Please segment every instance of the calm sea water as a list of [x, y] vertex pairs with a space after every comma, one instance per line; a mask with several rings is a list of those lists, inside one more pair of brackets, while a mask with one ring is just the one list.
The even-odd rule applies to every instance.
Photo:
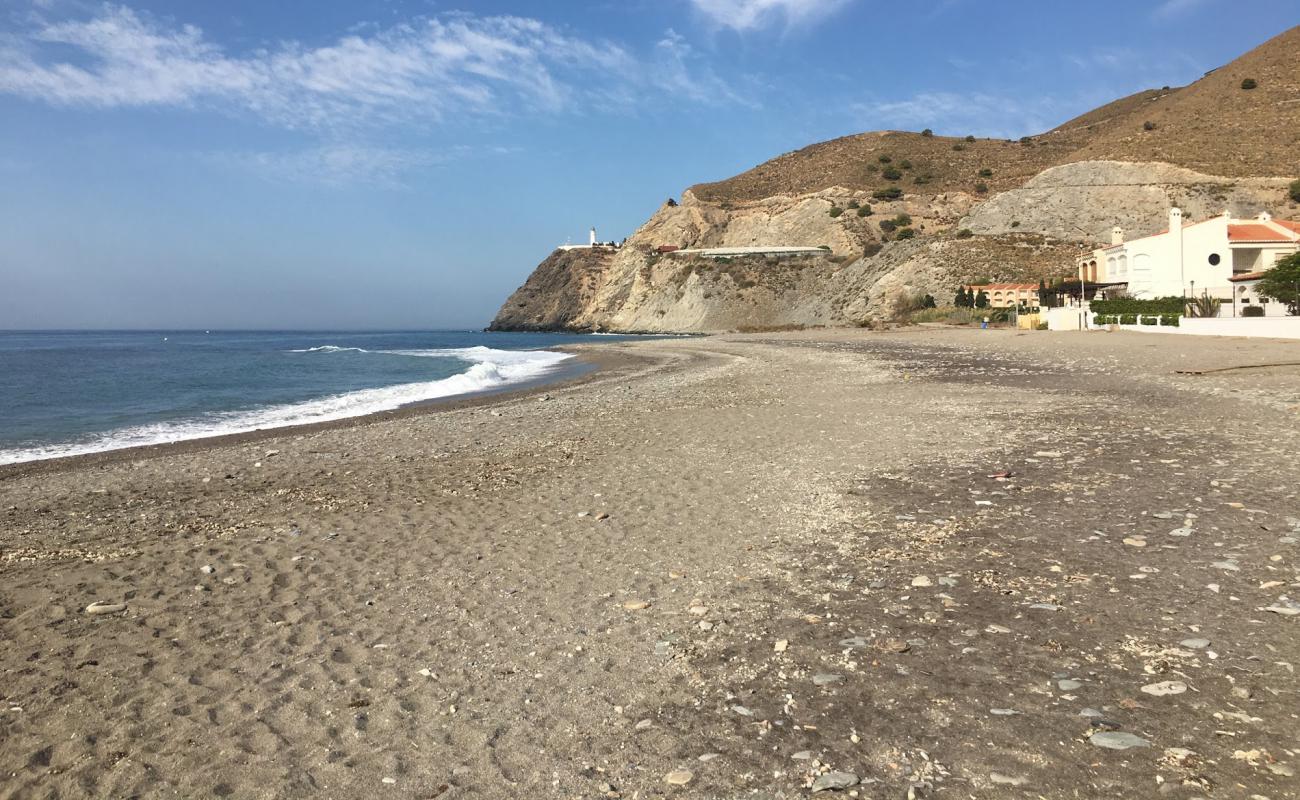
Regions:
[[580, 341], [608, 341], [618, 338], [552, 334], [460, 332], [153, 332], [0, 332], [0, 464], [85, 453], [356, 416], [423, 401], [497, 389], [554, 377], [567, 371], [569, 356], [545, 348]]

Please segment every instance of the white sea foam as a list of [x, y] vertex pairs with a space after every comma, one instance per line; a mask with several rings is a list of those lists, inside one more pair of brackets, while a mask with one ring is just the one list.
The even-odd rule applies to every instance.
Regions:
[[348, 392], [300, 402], [241, 411], [214, 412], [198, 418], [149, 424], [119, 429], [84, 440], [19, 449], [0, 449], [0, 464], [14, 463], [93, 453], [138, 446], [159, 444], [296, 425], [336, 420], [393, 410], [414, 403], [498, 389], [544, 377], [572, 355], [550, 351], [505, 351], [481, 347], [435, 350], [383, 351], [391, 354], [424, 357], [456, 358], [472, 363], [465, 371], [442, 379]]
[[358, 352], [365, 353], [370, 351], [361, 348], [330, 345], [325, 345], [302, 349], [298, 349], [287, 351], [295, 353], [315, 353]]

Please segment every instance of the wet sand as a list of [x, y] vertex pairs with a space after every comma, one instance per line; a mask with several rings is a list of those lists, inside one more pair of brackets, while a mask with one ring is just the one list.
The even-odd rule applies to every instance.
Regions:
[[[568, 384], [352, 422], [0, 470], [0, 797], [804, 797], [815, 784], [860, 797], [1296, 797], [1300, 738], [1300, 611], [1299, 368], [1279, 367], [1188, 375], [1176, 372], [1297, 360], [1293, 343], [1136, 334], [1062, 334], [918, 329], [898, 332], [820, 331], [610, 344], [589, 349], [605, 368]], [[126, 604], [121, 612], [86, 614], [90, 602]]]

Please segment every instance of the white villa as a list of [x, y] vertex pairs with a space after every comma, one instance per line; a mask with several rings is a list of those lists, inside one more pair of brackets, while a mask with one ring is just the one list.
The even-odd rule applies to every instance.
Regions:
[[1233, 219], [1228, 212], [1199, 222], [1184, 223], [1180, 208], [1171, 208], [1167, 231], [1125, 242], [1123, 231], [1118, 227], [1112, 230], [1112, 244], [1083, 255], [1078, 262], [1079, 279], [1089, 284], [1126, 289], [1130, 296], [1143, 299], [1172, 296], [1199, 296], [1204, 292], [1225, 302], [1221, 315], [1237, 315], [1240, 307], [1263, 303], [1268, 317], [1285, 315], [1284, 307], [1256, 295], [1253, 288], [1258, 279], [1280, 259], [1300, 250], [1300, 222], [1275, 220], [1265, 212], [1252, 219]]

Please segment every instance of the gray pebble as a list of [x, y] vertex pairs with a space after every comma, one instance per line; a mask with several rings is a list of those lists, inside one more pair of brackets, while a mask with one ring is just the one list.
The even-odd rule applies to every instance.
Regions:
[[820, 791], [846, 789], [855, 786], [859, 783], [859, 778], [856, 774], [845, 772], [829, 772], [817, 777], [810, 790], [815, 793]]
[[1125, 732], [1106, 731], [1093, 734], [1089, 737], [1089, 742], [1095, 746], [1107, 749], [1122, 750], [1141, 747], [1149, 747], [1150, 743], [1146, 740], [1133, 734]]

